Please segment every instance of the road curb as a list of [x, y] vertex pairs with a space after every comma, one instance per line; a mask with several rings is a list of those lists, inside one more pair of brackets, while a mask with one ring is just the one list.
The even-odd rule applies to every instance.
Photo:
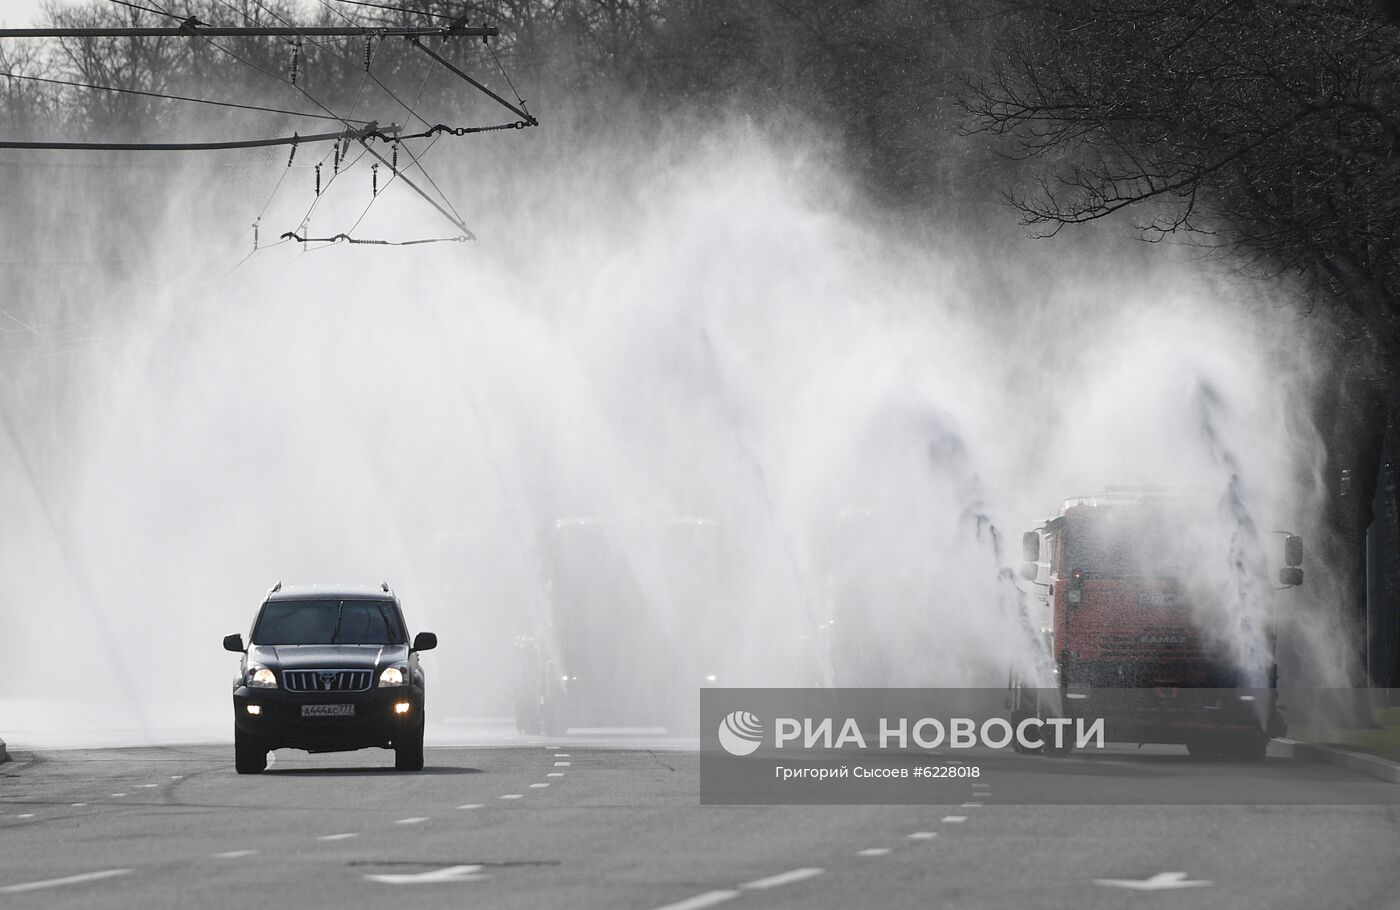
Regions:
[[1344, 767], [1380, 780], [1400, 784], [1400, 764], [1379, 757], [1328, 746], [1279, 738], [1273, 742], [1282, 745], [1285, 756], [1302, 760]]

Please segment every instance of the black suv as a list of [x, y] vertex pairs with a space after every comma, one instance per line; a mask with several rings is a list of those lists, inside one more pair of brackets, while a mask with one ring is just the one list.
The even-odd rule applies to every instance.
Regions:
[[437, 647], [436, 635], [420, 631], [410, 646], [398, 600], [385, 582], [380, 588], [305, 586], [283, 588], [280, 582], [267, 595], [252, 626], [247, 647], [238, 633], [224, 637], [224, 649], [244, 653], [233, 694], [235, 718], [235, 766], [238, 773], [259, 773], [266, 769], [268, 750], [293, 747], [311, 752], [347, 751], [371, 747], [394, 748], [396, 769], [417, 771], [423, 769], [424, 679], [417, 653]]

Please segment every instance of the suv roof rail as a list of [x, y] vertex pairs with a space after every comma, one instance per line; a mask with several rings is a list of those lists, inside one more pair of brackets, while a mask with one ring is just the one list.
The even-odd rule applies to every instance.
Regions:
[[387, 581], [381, 581], [381, 587], [384, 592], [389, 593], [390, 591], [390, 587]]

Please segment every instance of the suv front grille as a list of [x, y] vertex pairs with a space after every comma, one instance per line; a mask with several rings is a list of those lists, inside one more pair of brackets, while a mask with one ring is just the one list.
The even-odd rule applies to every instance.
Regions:
[[286, 690], [296, 692], [333, 691], [343, 692], [369, 690], [372, 676], [371, 670], [339, 669], [282, 670], [283, 682]]

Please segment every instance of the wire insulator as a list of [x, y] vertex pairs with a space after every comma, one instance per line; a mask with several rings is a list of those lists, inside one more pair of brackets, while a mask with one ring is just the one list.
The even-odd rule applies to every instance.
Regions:
[[321, 193], [321, 163], [317, 163], [315, 166], [315, 194], [318, 198]]
[[289, 155], [289, 159], [287, 167], [292, 168], [297, 149], [296, 137], [294, 133], [293, 141], [291, 145], [291, 150]]
[[254, 247], [254, 251], [257, 251], [259, 247], [259, 233], [260, 217], [252, 224], [253, 231]]
[[370, 71], [373, 54], [373, 45], [374, 35], [369, 35], [366, 39], [364, 58], [365, 71], [368, 73]]
[[378, 187], [378, 162], [371, 165], [372, 183], [372, 197], [377, 197]]
[[333, 150], [333, 173], [339, 174], [338, 173], [341, 161], [341, 147], [340, 143], [336, 143]]
[[396, 177], [398, 174], [398, 154], [399, 144], [396, 140], [392, 145], [391, 166], [392, 172]]
[[290, 67], [290, 83], [296, 86], [299, 73], [300, 62], [302, 47], [301, 41], [297, 41], [293, 46], [293, 50]]

